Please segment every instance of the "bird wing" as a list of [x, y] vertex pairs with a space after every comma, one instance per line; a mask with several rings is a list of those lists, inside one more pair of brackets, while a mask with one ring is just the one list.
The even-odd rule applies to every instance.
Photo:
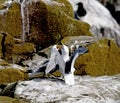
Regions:
[[63, 58], [57, 50], [54, 52], [56, 52], [56, 56], [55, 59], [56, 57], [56, 62], [59, 66], [59, 68], [62, 74], [64, 75], [65, 69], [65, 60], [64, 62]]
[[55, 68], [56, 65], [59, 65], [60, 68], [59, 68], [62, 73], [64, 73], [65, 63], [62, 57], [58, 51], [57, 49], [53, 48], [52, 47], [50, 59], [46, 68], [45, 72], [46, 74], [50, 72], [51, 70]]
[[51, 51], [51, 55], [47, 66], [45, 72], [47, 74], [54, 68], [56, 64], [55, 60], [56, 58], [55, 59], [56, 55], [55, 57], [56, 54], [53, 52], [56, 50], [52, 49]]

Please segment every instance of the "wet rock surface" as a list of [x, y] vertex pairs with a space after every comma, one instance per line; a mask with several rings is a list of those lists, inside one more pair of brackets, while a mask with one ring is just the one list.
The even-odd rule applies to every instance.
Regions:
[[78, 6], [77, 5], [79, 2], [83, 4], [83, 6], [86, 11], [87, 12], [85, 16], [79, 17], [77, 18], [81, 21], [83, 21], [89, 23], [91, 27], [90, 29], [93, 35], [99, 38], [103, 37], [108, 38], [112, 38], [116, 41], [117, 45], [119, 45], [120, 47], [120, 41], [119, 43], [120, 35], [120, 29], [119, 25], [116, 21], [112, 16], [106, 7], [104, 6], [96, 0], [90, 0], [92, 1], [86, 0], [79, 0], [73, 1], [75, 0], [70, 0], [71, 3], [73, 7], [75, 13], [78, 9]]
[[24, 80], [28, 78], [28, 74], [26, 72], [26, 68], [18, 65], [16, 64], [10, 64], [7, 62], [3, 60], [0, 60], [0, 66], [1, 64], [0, 69], [0, 84], [6, 84], [19, 81], [20, 80]]
[[76, 103], [114, 103], [119, 103], [120, 99], [119, 100], [120, 93], [119, 89], [120, 85], [120, 75], [117, 75], [113, 76], [109, 76], [97, 77], [97, 78], [89, 76], [75, 76], [75, 85], [71, 86], [66, 85], [63, 81], [54, 78], [36, 79], [35, 79], [28, 81], [19, 82], [16, 88], [15, 95], [15, 97], [26, 101], [30, 103], [48, 102], [67, 103], [73, 102]]

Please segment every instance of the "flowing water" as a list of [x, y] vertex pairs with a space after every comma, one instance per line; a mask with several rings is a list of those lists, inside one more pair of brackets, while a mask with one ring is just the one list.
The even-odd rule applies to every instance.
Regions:
[[22, 38], [23, 42], [25, 42], [26, 36], [27, 35], [29, 35], [30, 26], [29, 23], [29, 12], [28, 8], [30, 1], [23, 0], [21, 3], [21, 10], [22, 22], [22, 26], [23, 24], [22, 29], [22, 35], [23, 33]]
[[48, 78], [42, 79], [34, 79], [29, 81], [21, 82], [18, 83], [15, 93], [16, 98], [20, 98], [31, 103], [47, 103], [45, 102], [56, 103], [120, 103], [120, 75], [116, 75], [114, 76], [103, 76], [99, 77], [83, 76], [75, 76], [75, 85], [69, 86], [64, 83], [64, 81], [56, 79], [51, 78], [47, 79]]

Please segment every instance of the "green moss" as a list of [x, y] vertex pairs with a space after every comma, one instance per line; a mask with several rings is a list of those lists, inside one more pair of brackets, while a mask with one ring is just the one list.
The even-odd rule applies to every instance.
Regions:
[[57, 77], [58, 77], [62, 75], [60, 71], [58, 70], [59, 71], [56, 71], [52, 74]]
[[63, 6], [60, 6], [56, 4], [53, 5], [55, 6], [45, 3], [44, 1], [40, 1], [35, 3], [33, 1], [32, 6], [29, 7], [30, 15], [30, 24], [31, 28], [30, 31], [32, 35], [31, 36], [31, 41], [32, 41], [36, 42], [34, 43], [40, 46], [38, 47], [42, 47], [44, 48], [59, 41], [66, 36], [71, 35], [92, 35], [89, 31], [89, 27], [90, 27], [87, 23], [81, 22], [73, 18], [73, 10], [71, 4], [66, 0], [57, 0], [58, 2], [59, 3], [63, 4]]
[[0, 10], [6, 9], [6, 6], [2, 5], [0, 5]]
[[59, 8], [69, 16], [73, 18], [74, 18], [74, 12], [72, 6], [68, 0], [53, 0], [56, 1], [63, 4], [64, 5]]
[[2, 84], [14, 82], [21, 80], [24, 80], [24, 74], [19, 70], [17, 69], [7, 68], [5, 69], [1, 69], [0, 72], [0, 84]]
[[22, 24], [21, 15], [20, 11], [21, 13], [20, 8], [20, 4], [16, 3], [13, 3], [11, 7], [9, 8], [8, 12], [4, 15], [0, 15], [0, 31], [2, 31], [6, 32], [11, 35], [15, 37], [20, 37], [22, 33], [21, 34], [22, 30]]
[[[0, 45], [0, 57], [2, 57], [2, 52], [1, 49], [2, 51], [2, 46]], [[0, 35], [0, 44], [1, 44], [2, 39], [2, 35]]]
[[0, 96], [0, 102], [3, 103], [23, 103], [25, 102], [21, 102], [18, 100], [13, 98], [2, 96]]
[[7, 0], [0, 0], [0, 4], [2, 4]]
[[29, 77], [27, 72], [26, 74], [26, 68], [23, 67], [22, 69], [14, 68], [14, 69], [10, 66], [12, 65], [7, 62], [3, 60], [0, 60], [0, 67], [1, 65], [0, 74], [0, 84], [11, 83], [12, 82], [16, 82], [20, 80], [27, 80]]
[[0, 66], [8, 66], [10, 64], [8, 62], [0, 59]]
[[[48, 17], [50, 18], [47, 18], [48, 22], [49, 31], [49, 35], [50, 33], [51, 35], [53, 39], [53, 40], [57, 41], [64, 37], [70, 35], [68, 36], [73, 36], [88, 35], [92, 35], [89, 31], [90, 26], [86, 23], [76, 20], [73, 18], [72, 18], [69, 16], [63, 11], [58, 8], [53, 9], [52, 7], [47, 6], [48, 10]], [[59, 38], [56, 38], [57, 37]]]
[[12, 49], [14, 54], [23, 54], [32, 53], [34, 50], [34, 45], [31, 43], [27, 43], [27, 42], [23, 44], [15, 44], [13, 48], [14, 49]]
[[81, 56], [79, 56], [79, 59], [78, 57], [76, 61], [75, 68], [78, 70], [74, 73], [77, 74], [82, 74], [82, 73], [94, 76], [109, 75], [117, 74], [120, 73], [120, 50], [112, 40], [103, 39], [103, 40], [98, 41], [97, 43], [93, 44], [92, 45], [87, 48], [89, 48], [89, 52]]

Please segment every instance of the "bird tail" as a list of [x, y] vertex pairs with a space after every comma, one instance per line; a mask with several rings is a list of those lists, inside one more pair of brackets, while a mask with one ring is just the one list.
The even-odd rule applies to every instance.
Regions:
[[74, 85], [75, 84], [74, 79], [74, 74], [72, 73], [68, 73], [70, 74], [65, 74], [64, 77], [65, 83], [68, 85]]

